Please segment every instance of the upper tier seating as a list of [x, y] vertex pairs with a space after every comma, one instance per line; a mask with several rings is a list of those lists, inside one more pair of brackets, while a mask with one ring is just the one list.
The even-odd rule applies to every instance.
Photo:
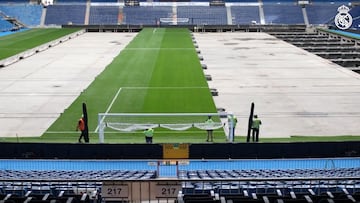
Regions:
[[70, 3], [86, 3], [87, 0], [57, 0], [56, 2], [57, 4]]
[[288, 3], [293, 4], [294, 4], [295, 1], [293, 0], [262, 0], [264, 4], [269, 4], [267, 3], [274, 4], [283, 3], [290, 4]]
[[231, 9], [231, 13], [233, 17], [233, 24], [251, 24], [253, 21], [260, 22], [259, 11], [259, 7], [257, 6], [232, 6]]
[[[250, 3], [257, 3], [260, 1], [256, 0], [247, 0], [243, 2]], [[236, 2], [234, 3], [238, 2], [242, 2], [243, 1], [235, 0], [225, 0], [225, 2]]]
[[45, 20], [45, 24], [48, 25], [54, 24], [57, 25], [70, 24], [68, 23], [75, 24], [84, 24], [86, 7], [84, 3], [84, 5], [62, 5], [56, 4], [58, 5], [52, 5], [48, 6], [47, 11], [46, 19]]
[[111, 3], [115, 3], [119, 1], [117, 0], [91, 0], [91, 2], [98, 2]]
[[353, 16], [353, 19], [352, 28], [357, 29], [359, 29], [360, 22], [360, 18], [357, 17], [360, 12], [360, 6], [355, 6], [357, 7], [353, 7], [350, 11], [349, 13]]
[[189, 18], [189, 22], [190, 24], [201, 25], [226, 25], [227, 23], [227, 19], [226, 8], [224, 7], [219, 7], [199, 6], [179, 6], [177, 12], [177, 17], [180, 18]]
[[4, 1], [0, 1], [0, 3], [12, 4], [13, 3], [29, 3], [29, 0], [2, 0]]
[[310, 24], [325, 24], [329, 23], [333, 21], [335, 16], [338, 12], [337, 11], [338, 7], [342, 5], [336, 4], [311, 4], [313, 5], [308, 5], [306, 8], [309, 21]]
[[119, 7], [117, 6], [92, 6], [90, 10], [90, 15], [89, 24], [116, 24], [118, 23], [119, 11]]
[[264, 4], [264, 10], [265, 20], [266, 24], [304, 24], [303, 13], [302, 15], [301, 7], [293, 4], [278, 4], [280, 5], [272, 4]]
[[169, 6], [160, 6], [152, 7], [148, 6], [146, 7], [125, 7], [123, 8], [124, 18], [124, 24], [143, 25], [155, 25], [160, 18], [166, 18], [171, 17], [172, 13], [172, 8]]

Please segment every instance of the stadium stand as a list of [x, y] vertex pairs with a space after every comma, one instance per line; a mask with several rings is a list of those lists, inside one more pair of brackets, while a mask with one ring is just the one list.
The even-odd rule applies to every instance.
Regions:
[[119, 6], [91, 6], [90, 11], [90, 15], [89, 24], [118, 24], [119, 12]]
[[[263, 0], [264, 19], [261, 19], [259, 11], [259, 1], [255, 0], [249, 0], [240, 4], [236, 1], [225, 1], [230, 4], [228, 8], [221, 6], [212, 7], [207, 5], [197, 6], [197, 4], [185, 6], [178, 5], [175, 13], [173, 8], [165, 6], [138, 6], [138, 8], [124, 7], [117, 5], [118, 0], [94, 0], [90, 2], [97, 6], [91, 5], [91, 14], [89, 18], [90, 24], [105, 24], [116, 25], [120, 24], [147, 25], [153, 25], [157, 24], [160, 18], [189, 18], [187, 22], [181, 24], [210, 25], [220, 25], [257, 23], [274, 24], [304, 24], [304, 19], [301, 7], [291, 0], [284, 1], [268, 0]], [[86, 4], [86, 0], [57, 0], [54, 5], [49, 5], [46, 14], [45, 25], [62, 25], [70, 23], [78, 25], [83, 25], [86, 21], [85, 16]], [[307, 14], [310, 24], [325, 24], [333, 21], [334, 16], [337, 12], [338, 5], [349, 5], [349, 1], [334, 1], [329, 3], [328, 1], [312, 1], [306, 8]], [[27, 3], [11, 4], [6, 3], [1, 5], [5, 8], [0, 8], [6, 14], [15, 18], [27, 25], [32, 26], [39, 26], [42, 12], [41, 6]], [[119, 6], [119, 10], [124, 9], [124, 13], [119, 15], [115, 8]], [[356, 5], [353, 9], [352, 13], [356, 13]], [[199, 3], [205, 3], [200, 1], [195, 1]], [[19, 3], [25, 1], [15, 1]]]
[[38, 5], [26, 4], [16, 4], [10, 5], [6, 4], [4, 5], [0, 4], [0, 11], [6, 15], [8, 16], [16, 19], [27, 26], [36, 26], [40, 25], [40, 22], [42, 10], [42, 6]]
[[58, 5], [49, 5], [47, 8], [47, 14], [45, 20], [45, 24], [48, 25], [54, 25], [73, 24], [77, 24], [84, 25], [86, 6], [84, 5], [62, 5], [56, 4]]
[[170, 6], [142, 7], [135, 6], [133, 7], [125, 7], [123, 8], [124, 20], [124, 24], [139, 25], [156, 25], [158, 20], [161, 18], [167, 18], [172, 17], [172, 9]]
[[338, 13], [337, 12], [337, 8], [341, 5], [329, 4], [314, 4], [316, 3], [309, 5], [306, 7], [307, 11], [307, 14], [309, 19], [309, 23], [312, 24], [326, 24], [334, 20], [334, 14]]
[[156, 171], [138, 170], [133, 170], [135, 171], [127, 170], [107, 170], [85, 171], [76, 171], [70, 170], [66, 171], [62, 170], [58, 170], [44, 171], [46, 170], [37, 171], [17, 170], [19, 171], [9, 170], [0, 170], [0, 179], [15, 180], [22, 180], [20, 179], [29, 180], [39, 180], [37, 179], [46, 180], [90, 180], [109, 180], [144, 179], [151, 179], [156, 178]]
[[97, 2], [110, 3], [114, 3], [119, 1], [117, 0], [91, 0], [91, 2]]
[[358, 5], [353, 7], [352, 7], [350, 11], [348, 12], [354, 17], [353, 20], [353, 24], [352, 28], [356, 30], [357, 28], [358, 30], [358, 25], [360, 24], [360, 20], [358, 16], [358, 15], [360, 12], [360, 6]]
[[259, 7], [257, 6], [232, 6], [231, 9], [231, 13], [233, 17], [232, 22], [234, 24], [250, 24], [254, 22], [260, 23], [259, 11]]
[[[280, 202], [308, 202], [319, 203], [324, 201], [324, 199], [329, 199], [335, 202], [354, 202], [359, 201], [360, 183], [359, 178], [360, 172], [359, 168], [336, 168], [332, 169], [301, 169], [288, 170], [284, 169], [262, 170], [198, 170], [180, 171], [178, 176], [181, 181], [181, 188], [176, 202], [221, 202], [221, 199], [228, 201], [239, 202]], [[5, 181], [0, 183], [0, 199], [7, 201], [23, 202], [30, 198], [33, 200], [44, 200], [43, 202], [50, 202], [50, 200], [67, 201], [71, 198], [76, 202], [82, 202], [101, 201], [101, 193], [104, 186], [103, 182], [108, 180], [115, 181], [123, 181], [140, 180], [145, 181], [156, 180], [156, 171], [143, 171], [139, 170], [131, 171], [127, 170], [83, 171], [63, 171], [59, 170], [49, 171], [14, 171], [4, 170], [0, 172], [0, 179]]]
[[86, 3], [86, 0], [57, 0], [56, 3], [57, 4], [66, 4], [71, 3], [69, 4], [74, 3]]
[[178, 9], [177, 13], [177, 17], [182, 18], [189, 18], [190, 23], [188, 24], [203, 25], [224, 25], [228, 24], [227, 21], [226, 7], [220, 7], [198, 6], [179, 6]]
[[[177, 177], [181, 182], [182, 187], [176, 202], [267, 202], [288, 203], [306, 202], [321, 203], [326, 202], [343, 203], [360, 201], [360, 168], [303, 169], [247, 169], [225, 170], [221, 169], [211, 170], [180, 170]], [[102, 181], [106, 180], [131, 181], [143, 181], [156, 180], [158, 171], [149, 171], [148, 170], [94, 170], [82, 171], [72, 170], [68, 171], [62, 170], [0, 170], [0, 203], [62, 203], [101, 202]], [[269, 33], [276, 37], [355, 71], [360, 67], [360, 53], [356, 43], [316, 33], [298, 32]], [[161, 18], [174, 18], [173, 6], [152, 6], [120, 7], [116, 5], [100, 5], [103, 3], [114, 3], [118, 0], [91, 0], [92, 3], [100, 3], [90, 7], [89, 25], [105, 24], [116, 25], [120, 23], [130, 25], [157, 25]], [[86, 154], [85, 149], [76, 146], [76, 150], [61, 150], [56, 154], [54, 149], [46, 151], [45, 147], [29, 146], [30, 151], [14, 150], [21, 155], [16, 156], [9, 150], [3, 150], [9, 152], [11, 158], [24, 158], [26, 152], [35, 152], [41, 158], [50, 156], [64, 158], [70, 157], [79, 159], [88, 158], [89, 154], [97, 158], [102, 157], [117, 159], [132, 156], [126, 151], [133, 151], [132, 158], [157, 158], [161, 156], [162, 149], [142, 149], [119, 150], [119, 146], [105, 146], [112, 149], [111, 153], [107, 153], [102, 149], [92, 149], [90, 153]], [[86, 0], [57, 0], [55, 5], [48, 6], [44, 25], [57, 25], [72, 24], [83, 25], [85, 21]], [[226, 7], [195, 6], [176, 6], [177, 18], [188, 18], [188, 22], [183, 24], [206, 25], [229, 25], [229, 18]], [[275, 0], [263, 0], [265, 19], [265, 24], [304, 24], [303, 14], [300, 7], [292, 0], [279, 1]], [[330, 4], [325, 0], [313, 0], [311, 4], [306, 6], [310, 24], [326, 24], [333, 20], [337, 7], [348, 2], [340, 1]], [[0, 10], [7, 14], [16, 18], [30, 26], [40, 25], [42, 7], [38, 5], [18, 5], [0, 4]], [[231, 5], [230, 10], [233, 24], [249, 24], [260, 21], [259, 6], [240, 5]], [[206, 149], [196, 149], [194, 144], [191, 149], [199, 154], [197, 158], [203, 157], [205, 151], [211, 155], [210, 145], [206, 145]], [[13, 27], [8, 22], [0, 20], [0, 31], [6, 31]], [[285, 156], [298, 156], [300, 152], [287, 150], [280, 150], [288, 152]], [[336, 152], [326, 152], [344, 156], [350, 151], [350, 146], [348, 151], [344, 149], [344, 153]], [[5, 2], [27, 3], [27, 0], [9, 0]], [[263, 157], [272, 158], [271, 153], [263, 152]], [[259, 0], [247, 0], [246, 3], [259, 3]], [[315, 147], [310, 150], [306, 150], [301, 146], [299, 151], [315, 151]], [[213, 158], [226, 157], [215, 153]], [[235, 0], [228, 0], [226, 2], [240, 3]], [[218, 146], [214, 151], [222, 153]], [[116, 202], [128, 202], [125, 198]], [[253, 158], [262, 158], [257, 153]], [[144, 151], [148, 151], [150, 155], [146, 156]], [[360, 8], [354, 7], [353, 13]], [[246, 148], [247, 154], [252, 148]], [[118, 16], [122, 8], [122, 16]], [[204, 0], [195, 2], [209, 2]], [[312, 154], [306, 157], [317, 156]], [[13, 151], [16, 147], [10, 147]], [[5, 156], [3, 151], [1, 157]]]
[[10, 31], [13, 27], [14, 26], [10, 23], [4, 20], [0, 19], [0, 30], [1, 32]]
[[[243, 2], [250, 3], [257, 3], [260, 1], [256, 0], [247, 0]], [[234, 0], [225, 0], [225, 2], [232, 2], [237, 3], [235, 2], [240, 2], [242, 1]]]
[[[264, 10], [265, 20], [266, 24], [304, 24], [304, 20], [303, 15], [301, 9], [301, 7], [292, 3], [290, 4], [264, 4]], [[291, 16], [291, 18], [288, 17]]]
[[292, 169], [284, 170], [280, 169], [268, 170], [213, 170], [179, 171], [179, 179], [216, 179], [249, 178], [275, 178], [273, 179], [280, 178], [289, 178], [294, 177], [301, 178], [318, 177], [316, 178], [327, 177], [329, 178], [334, 177], [358, 177], [360, 174], [360, 168], [340, 168], [336, 169]]
[[291, 3], [289, 4], [293, 4], [297, 1], [289, 0], [280, 0], [282, 1], [276, 0], [263, 0], [261, 1], [265, 4], [271, 3], [269, 4], [275, 4], [273, 3], [278, 4], [283, 4], [283, 3], [287, 4]]
[[2, 3], [8, 4], [19, 3], [29, 3], [29, 0], [6, 0], [1, 2]]

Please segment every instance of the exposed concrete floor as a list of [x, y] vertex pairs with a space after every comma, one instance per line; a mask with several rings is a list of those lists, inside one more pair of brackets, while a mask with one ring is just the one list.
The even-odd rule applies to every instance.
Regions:
[[214, 97], [216, 105], [234, 113], [239, 119], [236, 135], [246, 135], [251, 103], [255, 102], [255, 114], [258, 114], [263, 123], [260, 132], [260, 137], [287, 137], [293, 135], [320, 136], [349, 135], [360, 135], [360, 75], [269, 35], [265, 33], [193, 33], [204, 60], [202, 63], [207, 64], [208, 69], [203, 72], [212, 76], [212, 81], [209, 81], [209, 87], [218, 89], [219, 95]]
[[47, 129], [58, 117], [79, 95], [94, 79], [134, 37], [137, 33], [86, 33], [82, 35], [25, 59], [4, 68], [0, 68], [0, 137], [31, 136], [41, 136]]
[[[255, 112], [262, 120], [260, 137], [287, 137], [291, 135], [321, 135], [325, 136], [342, 135], [360, 135], [360, 75], [339, 66], [287, 43], [277, 39], [265, 33], [193, 33], [208, 69], [203, 72], [211, 75], [213, 80], [209, 82], [209, 86], [218, 90], [219, 96], [214, 97], [216, 105], [234, 113], [240, 119], [235, 135], [246, 135], [247, 125], [251, 102], [255, 102]], [[0, 137], [11, 136], [40, 136], [94, 79], [133, 38], [137, 33], [85, 33], [85, 34], [21, 61], [0, 70]]]

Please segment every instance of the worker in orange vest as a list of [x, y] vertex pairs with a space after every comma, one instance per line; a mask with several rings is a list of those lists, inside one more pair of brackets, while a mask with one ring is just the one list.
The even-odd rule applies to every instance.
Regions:
[[85, 142], [85, 123], [83, 115], [79, 120], [78, 123], [76, 130], [76, 131], [80, 130], [81, 132], [80, 136], [78, 140], [79, 143], [83, 142], [80, 140], [83, 138]]

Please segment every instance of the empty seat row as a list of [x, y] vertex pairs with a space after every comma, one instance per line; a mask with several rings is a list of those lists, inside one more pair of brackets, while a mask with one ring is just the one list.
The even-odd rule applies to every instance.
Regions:
[[244, 190], [243, 193], [233, 194], [219, 194], [212, 190], [207, 193], [187, 194], [180, 193], [176, 202], [225, 202], [240, 202], [244, 203], [248, 202], [277, 203], [284, 203], [288, 202], [297, 203], [324, 203], [329, 202], [340, 203], [349, 203], [358, 202], [360, 197], [357, 193], [353, 195], [349, 194], [345, 191], [337, 193], [328, 192], [320, 194], [316, 194], [312, 191], [308, 191], [307, 193], [297, 193], [292, 192], [288, 195], [283, 195], [279, 190], [277, 194], [265, 193], [254, 193]]
[[26, 196], [28, 195], [21, 196], [8, 194], [6, 195], [0, 195], [0, 201], [6, 203], [89, 203], [91, 199], [97, 199], [97, 195], [96, 197], [90, 197], [90, 195], [86, 194], [77, 195], [61, 196], [54, 196], [47, 194], [46, 194], [42, 196]]
[[59, 171], [55, 170], [51, 171], [30, 171], [0, 170], [0, 179], [5, 180], [65, 180], [112, 180], [135, 179], [151, 179], [156, 177], [156, 171], [138, 170], [131, 171], [129, 170], [120, 170], [86, 171], [63, 171], [59, 170]]
[[273, 170], [179, 170], [179, 179], [222, 179], [247, 178], [275, 178], [298, 177], [304, 178], [309, 177], [360, 177], [360, 168], [340, 168], [336, 169], [295, 169], [283, 170], [279, 169]]

